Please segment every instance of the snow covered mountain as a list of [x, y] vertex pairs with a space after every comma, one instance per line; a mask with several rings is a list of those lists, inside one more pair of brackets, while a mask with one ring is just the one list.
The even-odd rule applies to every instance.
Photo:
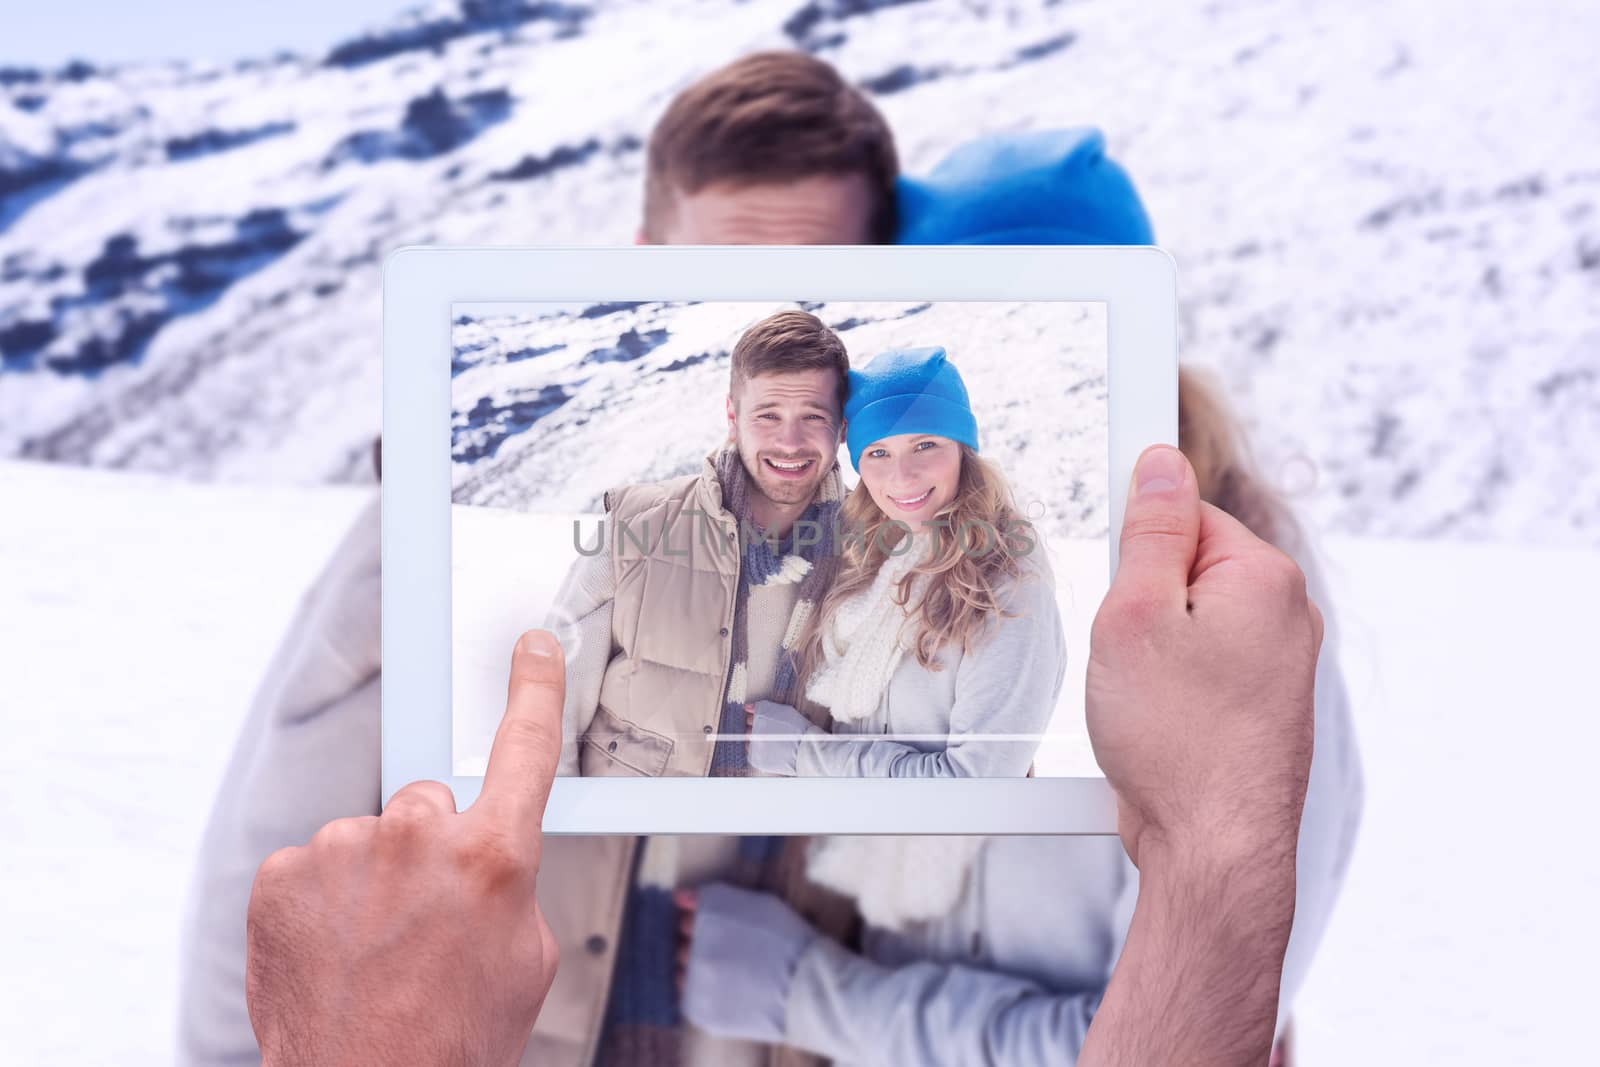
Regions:
[[[559, 513], [599, 513], [603, 491], [614, 486], [693, 473], [724, 437], [730, 348], [748, 325], [787, 305], [729, 302], [602, 304], [569, 311], [532, 306], [509, 314], [503, 305], [457, 305], [453, 321], [452, 438], [455, 502]], [[1107, 482], [1107, 326], [1105, 305], [977, 302], [906, 303], [832, 301], [802, 305], [836, 330], [858, 364], [887, 349], [942, 345], [963, 377], [978, 423], [983, 454], [1001, 465], [1020, 507], [1045, 537], [1104, 538], [1109, 526]], [[848, 485], [856, 478], [846, 461], [842, 463]]]
[[0, 455], [181, 473], [194, 478], [302, 483], [367, 479], [379, 407], [378, 317], [382, 255], [402, 243], [626, 243], [636, 228], [644, 138], [668, 98], [696, 75], [757, 47], [809, 48], [874, 93], [898, 135], [905, 168], [924, 172], [953, 146], [982, 131], [1097, 124], [1140, 184], [1162, 240], [1181, 264], [1186, 357], [1221, 370], [1254, 426], [1269, 472], [1294, 488], [1318, 525], [1349, 532], [1597, 544], [1600, 540], [1600, 149], [1600, 87], [1585, 43], [1600, 36], [1600, 12], [1582, 1], [1477, 7], [1470, 22], [1423, 0], [1332, 6], [1299, 0], [1240, 5], [1057, 3], [982, 5], [898, 0], [754, 0], [747, 4], [458, 0], [430, 5], [314, 56], [282, 55], [237, 63], [0, 68]]

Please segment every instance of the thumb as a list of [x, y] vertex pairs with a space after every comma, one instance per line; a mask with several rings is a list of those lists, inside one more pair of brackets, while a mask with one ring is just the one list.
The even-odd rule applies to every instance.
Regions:
[[1167, 444], [1149, 447], [1137, 462], [1120, 534], [1118, 567], [1108, 598], [1129, 596], [1146, 603], [1184, 607], [1187, 603], [1189, 581], [1198, 546], [1201, 512], [1196, 477], [1185, 455]]

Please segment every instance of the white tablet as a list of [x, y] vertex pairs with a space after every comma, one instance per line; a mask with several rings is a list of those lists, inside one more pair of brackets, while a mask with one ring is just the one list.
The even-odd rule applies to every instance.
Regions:
[[569, 664], [562, 767], [544, 818], [547, 833], [1114, 833], [1114, 802], [1094, 760], [1083, 719], [1090, 622], [1108, 585], [1131, 467], [1146, 445], [1176, 442], [1176, 315], [1174, 263], [1156, 248], [920, 247], [409, 248], [390, 255], [384, 277], [382, 795], [420, 778], [447, 782], [463, 808], [475, 798], [504, 699], [511, 646], [523, 630], [544, 626], [560, 634]]

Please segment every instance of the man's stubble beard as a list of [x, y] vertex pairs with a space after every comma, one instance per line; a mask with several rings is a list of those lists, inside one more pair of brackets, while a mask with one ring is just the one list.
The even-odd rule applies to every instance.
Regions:
[[759, 455], [749, 455], [742, 446], [738, 446], [741, 462], [752, 488], [773, 503], [784, 506], [812, 502], [832, 467], [826, 457], [812, 456], [815, 476], [806, 483], [783, 481], [765, 469]]

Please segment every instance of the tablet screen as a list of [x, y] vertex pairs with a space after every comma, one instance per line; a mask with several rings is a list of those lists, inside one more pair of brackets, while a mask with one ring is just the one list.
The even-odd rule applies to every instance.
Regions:
[[569, 665], [562, 773], [590, 776], [1099, 776], [1084, 727], [1084, 679], [1090, 623], [1108, 584], [1108, 337], [1105, 304], [1093, 302], [707, 302], [452, 305], [452, 764], [455, 775], [481, 776], [504, 703], [507, 650], [521, 631], [543, 625], [560, 635]]

